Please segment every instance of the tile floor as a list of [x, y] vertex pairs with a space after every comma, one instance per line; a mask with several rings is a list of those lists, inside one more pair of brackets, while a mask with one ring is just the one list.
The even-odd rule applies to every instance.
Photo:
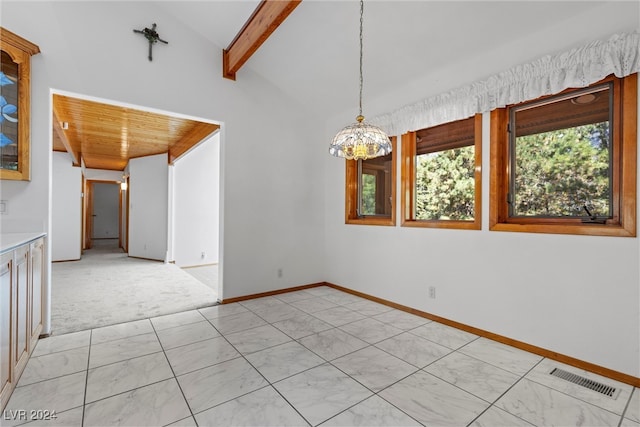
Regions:
[[[226, 426], [230, 425], [313, 426], [385, 425], [390, 426], [528, 426], [533, 425], [640, 426], [640, 390], [633, 387], [458, 330], [329, 288], [321, 287], [238, 303], [216, 306], [43, 339], [38, 344], [0, 421], [1, 426], [25, 424], [31, 415], [42, 418], [55, 411], [56, 420], [33, 420], [25, 425], [103, 426], [112, 425], [141, 426]], [[615, 400], [547, 374], [556, 366], [621, 389]]]

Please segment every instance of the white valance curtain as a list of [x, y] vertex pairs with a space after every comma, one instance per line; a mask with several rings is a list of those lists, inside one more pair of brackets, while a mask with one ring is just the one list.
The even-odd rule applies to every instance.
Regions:
[[611, 74], [624, 77], [640, 71], [640, 32], [615, 34], [606, 41], [595, 41], [584, 46], [556, 55], [549, 55], [532, 62], [517, 66], [484, 80], [440, 94], [401, 108], [395, 111], [372, 118], [370, 122], [381, 127], [390, 135], [397, 135], [469, 117], [477, 113], [482, 113], [511, 104], [519, 103], [545, 95], [557, 93], [571, 87], [585, 87]]

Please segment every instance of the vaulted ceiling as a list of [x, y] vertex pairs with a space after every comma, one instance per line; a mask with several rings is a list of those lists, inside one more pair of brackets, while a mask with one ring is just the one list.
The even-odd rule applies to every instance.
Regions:
[[[531, 0], [487, 1], [483, 0], [441, 1], [366, 0], [364, 12], [364, 113], [368, 118], [400, 108], [407, 99], [419, 100], [454, 89], [548, 54], [561, 52], [620, 31], [632, 31], [637, 28], [622, 28], [611, 20], [600, 20], [598, 10], [614, 6], [621, 16], [638, 16], [638, 2], [620, 1], [551, 1]], [[236, 81], [228, 84], [242, 85], [244, 77], [255, 75], [276, 88], [289, 100], [321, 120], [351, 112], [357, 115], [359, 2], [303, 0], [236, 73]], [[55, 138], [67, 136], [67, 150], [84, 159], [89, 167], [119, 169], [125, 158], [140, 155], [134, 149], [135, 112], [97, 106], [102, 112], [100, 117], [81, 109], [89, 107], [61, 98], [54, 103], [56, 118], [53, 123], [68, 122], [69, 130], [54, 129]], [[259, 4], [260, 0], [160, 1], [142, 2], [161, 16], [178, 21], [189, 31], [197, 33], [211, 44], [211, 51], [202, 54], [220, 58]], [[170, 152], [173, 145], [188, 145], [194, 134], [207, 132], [208, 128], [193, 129], [197, 124], [142, 115], [139, 119], [158, 128], [148, 128], [149, 136], [135, 136], [152, 154], [159, 150]], [[96, 124], [113, 126], [109, 148], [103, 150], [89, 141], [107, 140], [95, 128]], [[116, 134], [128, 134], [128, 143], [123, 140], [116, 146]], [[63, 150], [64, 138], [56, 139], [55, 149]], [[177, 34], [166, 34], [160, 22], [160, 34], [174, 40]], [[212, 66], [211, 73], [222, 77], [222, 70]], [[526, 51], [520, 48], [519, 40], [528, 40]], [[90, 127], [83, 124], [84, 117], [94, 120]], [[548, 34], [564, 34], [550, 42]], [[173, 133], [160, 136], [168, 128], [174, 129]], [[186, 135], [187, 142], [177, 142]]]
[[[364, 0], [364, 113], [368, 118], [397, 109], [408, 99], [418, 100], [454, 89], [548, 54], [558, 53], [620, 31], [620, 23], [599, 19], [597, 9], [616, 3], [621, 14], [638, 16], [637, 2], [508, 0], [502, 1]], [[351, 112], [356, 116], [358, 103], [358, 55], [359, 1], [303, 0], [288, 17], [237, 73], [235, 84], [240, 85], [247, 76], [254, 74], [281, 90], [286, 96], [321, 119]], [[259, 0], [217, 1], [155, 1], [155, 5], [220, 49], [206, 54], [217, 56], [228, 46], [258, 4]], [[540, 39], [540, 43], [526, 43], [533, 48], [522, 49], [520, 41]], [[563, 34], [550, 43], [548, 34]], [[213, 73], [221, 76], [221, 70], [213, 69]]]

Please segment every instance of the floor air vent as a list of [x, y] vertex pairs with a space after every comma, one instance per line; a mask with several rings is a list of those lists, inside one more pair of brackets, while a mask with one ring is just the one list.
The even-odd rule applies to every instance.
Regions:
[[592, 390], [614, 399], [616, 399], [620, 391], [614, 387], [591, 380], [587, 378], [568, 372], [558, 368], [554, 368], [549, 374], [551, 375]]

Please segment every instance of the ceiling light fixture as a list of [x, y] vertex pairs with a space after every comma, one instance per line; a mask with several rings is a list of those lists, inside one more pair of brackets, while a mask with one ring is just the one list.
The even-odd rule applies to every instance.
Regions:
[[584, 105], [592, 103], [598, 98], [598, 94], [594, 93], [585, 93], [587, 94], [583, 94], [571, 99], [571, 102], [576, 105]]
[[381, 128], [364, 122], [364, 117], [362, 113], [363, 67], [363, 0], [360, 0], [360, 57], [359, 82], [360, 86], [359, 97], [359, 114], [356, 118], [357, 122], [347, 126], [338, 132], [331, 143], [329, 150], [331, 155], [348, 159], [360, 160], [382, 156], [389, 154], [392, 150], [391, 144], [389, 138]]
[[128, 188], [128, 183], [127, 181], [129, 176], [125, 173], [123, 173], [122, 178], [120, 182], [120, 186], [121, 190], [126, 191]]

